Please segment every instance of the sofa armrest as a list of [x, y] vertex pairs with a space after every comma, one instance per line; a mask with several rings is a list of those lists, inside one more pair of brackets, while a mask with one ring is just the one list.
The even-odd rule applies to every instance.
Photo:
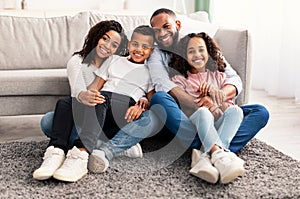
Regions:
[[248, 30], [239, 30], [231, 29], [219, 28], [214, 37], [221, 49], [226, 59], [237, 72], [240, 77], [241, 77], [243, 85], [243, 91], [241, 92], [236, 100], [236, 104], [241, 105], [247, 103], [249, 98], [250, 86], [251, 52], [251, 43], [250, 36]]

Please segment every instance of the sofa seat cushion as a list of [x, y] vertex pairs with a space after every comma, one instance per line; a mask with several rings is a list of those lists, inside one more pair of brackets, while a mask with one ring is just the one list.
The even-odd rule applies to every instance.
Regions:
[[28, 95], [26, 96], [41, 95], [70, 95], [70, 90], [69, 83], [67, 78], [66, 69], [40, 69], [38, 70], [4, 70], [0, 71], [0, 96], [23, 96]]
[[24, 115], [45, 114], [46, 112], [53, 111], [55, 108], [56, 102], [60, 99], [65, 97], [67, 96], [65, 96], [43, 95], [45, 96], [4, 96], [0, 97], [0, 119], [2, 115], [3, 116], [13, 116]]

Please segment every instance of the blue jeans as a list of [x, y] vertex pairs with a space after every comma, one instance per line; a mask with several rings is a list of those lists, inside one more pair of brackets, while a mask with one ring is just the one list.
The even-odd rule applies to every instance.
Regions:
[[120, 153], [131, 147], [135, 145], [144, 139], [153, 135], [159, 132], [163, 127], [163, 125], [155, 114], [150, 110], [143, 112], [139, 118], [127, 124], [123, 127], [118, 132], [114, 137], [107, 142], [102, 144], [101, 146], [97, 146], [99, 149], [104, 151], [106, 155], [107, 159], [111, 160], [114, 157]]
[[190, 117], [191, 120], [197, 129], [198, 135], [201, 141], [203, 149], [202, 151], [206, 152], [210, 152], [211, 148], [215, 145], [217, 145], [223, 148], [228, 149], [231, 141], [235, 135], [242, 121], [243, 117], [243, 113], [241, 109], [237, 106], [229, 106], [225, 111], [221, 117], [214, 123], [214, 118], [211, 112], [205, 107], [201, 107], [193, 113]]
[[[42, 117], [40, 123], [41, 129], [46, 136], [50, 138], [51, 138], [52, 132], [52, 126], [53, 122], [54, 112], [48, 112]], [[72, 131], [70, 135], [69, 142], [69, 148], [72, 148], [73, 146], [74, 141], [77, 139], [79, 139], [78, 133], [76, 128], [79, 128], [74, 126], [76, 125], [74, 125], [72, 129]]]
[[[115, 136], [106, 143], [100, 140], [97, 141], [97, 149], [102, 149], [105, 153], [107, 158], [110, 160], [112, 159], [120, 153], [138, 143], [145, 138], [155, 134], [159, 132], [163, 127], [163, 125], [155, 114], [150, 110], [149, 110], [142, 113], [140, 117], [136, 120], [129, 123], [119, 130]], [[52, 131], [52, 125], [54, 112], [48, 112], [42, 117], [41, 122], [41, 128], [46, 136], [51, 137]], [[78, 139], [78, 135], [75, 127], [73, 127], [69, 144], [74, 143], [74, 140]]]
[[[166, 121], [165, 126], [169, 129], [171, 133], [175, 134], [181, 141], [184, 147], [191, 146], [189, 147], [199, 149], [201, 145], [201, 141], [197, 135], [197, 131], [195, 126], [192, 122], [180, 109], [178, 105], [172, 96], [165, 92], [160, 91], [155, 93], [152, 97], [150, 102], [150, 106], [157, 105], [162, 108], [152, 109], [161, 121]], [[230, 143], [229, 150], [233, 152], [236, 152], [242, 149], [259, 131], [262, 128], [267, 124], [269, 117], [269, 113], [266, 108], [261, 105], [257, 104], [251, 105], [244, 105], [240, 107], [243, 111], [244, 118], [238, 130]]]

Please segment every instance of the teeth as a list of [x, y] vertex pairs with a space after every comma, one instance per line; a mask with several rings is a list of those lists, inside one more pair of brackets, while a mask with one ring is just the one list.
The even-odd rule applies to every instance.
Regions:
[[142, 57], [143, 55], [135, 53], [134, 55], [138, 57]]
[[108, 51], [104, 49], [101, 47], [99, 47], [101, 52], [104, 54], [108, 54]]

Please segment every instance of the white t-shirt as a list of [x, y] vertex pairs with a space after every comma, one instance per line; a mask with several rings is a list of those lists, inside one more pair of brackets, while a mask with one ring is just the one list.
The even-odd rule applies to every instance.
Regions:
[[143, 64], [138, 64], [130, 62], [127, 57], [123, 57], [114, 55], [110, 59], [106, 60], [99, 69], [95, 71], [96, 75], [104, 79], [106, 82], [101, 90], [103, 91], [107, 91], [125, 95], [132, 97], [136, 102], [143, 96], [150, 91], [154, 89], [150, 77], [149, 71], [147, 67]]

